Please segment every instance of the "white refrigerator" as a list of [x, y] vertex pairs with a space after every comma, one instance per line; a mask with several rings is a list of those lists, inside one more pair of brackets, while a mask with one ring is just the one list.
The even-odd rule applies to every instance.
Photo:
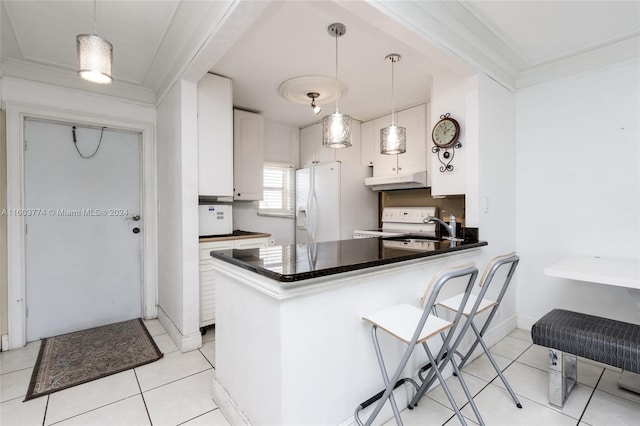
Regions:
[[370, 167], [349, 165], [339, 162], [330, 162], [296, 170], [296, 243], [332, 241], [353, 238], [353, 230], [378, 228], [378, 193], [371, 190], [365, 186], [365, 178], [371, 176], [372, 171]]

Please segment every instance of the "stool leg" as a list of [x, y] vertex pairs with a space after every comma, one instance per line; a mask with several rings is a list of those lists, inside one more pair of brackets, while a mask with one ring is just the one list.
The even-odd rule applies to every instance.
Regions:
[[504, 376], [500, 368], [490, 352], [480, 333], [478, 331], [475, 325], [471, 322], [471, 326], [476, 335], [477, 339], [476, 341], [479, 342], [493, 367], [496, 372], [504, 384], [506, 388], [510, 394], [513, 400], [518, 408], [523, 408], [517, 396], [509, 384], [507, 380]]
[[[434, 373], [441, 385], [445, 394], [457, 416], [462, 425], [466, 426], [467, 424], [458, 407], [441, 373], [440, 368], [444, 368], [446, 366], [446, 362], [442, 362], [440, 365], [436, 363], [435, 359], [432, 354], [426, 342], [422, 344], [432, 365], [432, 369]], [[426, 387], [423, 389], [421, 389], [423, 395]], [[445, 358], [444, 361], [445, 361], [449, 358]]]
[[455, 373], [471, 406], [473, 411], [481, 426], [484, 426], [485, 424], [478, 409], [468, 388], [462, 376], [461, 372], [452, 359], [451, 363]]
[[392, 378], [390, 380], [386, 369], [377, 337], [377, 327], [373, 324], [371, 332], [373, 343], [381, 373], [385, 387], [385, 391], [367, 420], [364, 426], [369, 426], [381, 410], [386, 400], [389, 399], [396, 421], [399, 426], [403, 425], [397, 405], [392, 390], [393, 392], [394, 385], [398, 379], [412, 352], [413, 348], [408, 346]]

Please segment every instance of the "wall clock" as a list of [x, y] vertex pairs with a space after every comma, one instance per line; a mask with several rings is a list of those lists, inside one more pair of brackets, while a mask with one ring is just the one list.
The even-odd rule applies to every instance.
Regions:
[[440, 116], [441, 120], [436, 123], [432, 132], [432, 139], [435, 145], [441, 148], [447, 148], [455, 144], [460, 134], [460, 127], [458, 121], [451, 117], [449, 113]]
[[455, 150], [461, 148], [462, 144], [458, 140], [460, 133], [460, 126], [457, 120], [451, 117], [449, 112], [440, 116], [440, 120], [434, 125], [432, 133], [432, 138], [434, 145], [431, 152], [438, 154], [438, 159], [441, 163], [440, 172], [453, 171], [454, 167], [452, 163], [455, 154]]

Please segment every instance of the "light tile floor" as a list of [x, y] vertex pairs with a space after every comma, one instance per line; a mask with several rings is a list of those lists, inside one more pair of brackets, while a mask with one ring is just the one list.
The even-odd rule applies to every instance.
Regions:
[[212, 384], [214, 369], [215, 332], [211, 330], [204, 335], [202, 348], [186, 353], [180, 353], [157, 319], [144, 322], [164, 356], [159, 361], [25, 402], [24, 397], [38, 353], [40, 342], [32, 342], [22, 349], [0, 353], [0, 426], [26, 425], [186, 425], [229, 425], [212, 398]]
[[[157, 362], [22, 403], [38, 352], [39, 342], [30, 343], [25, 348], [0, 354], [0, 424], [4, 426], [25, 425], [190, 425], [229, 425], [212, 398], [212, 380], [214, 368], [215, 332], [211, 330], [203, 336], [203, 348], [181, 354], [157, 320], [144, 322], [165, 356]], [[466, 382], [487, 425], [573, 425], [584, 426], [637, 425], [640, 417], [640, 396], [620, 389], [616, 386], [618, 370], [579, 360], [579, 383], [562, 410], [550, 407], [547, 402], [547, 349], [532, 344], [528, 331], [516, 330], [490, 349], [523, 404], [523, 409], [517, 409], [484, 354], [463, 369]], [[459, 424], [441, 388], [437, 387], [428, 393], [414, 410], [403, 410], [402, 415], [405, 425], [454, 425]], [[470, 425], [477, 422], [456, 379], [452, 377], [448, 382], [456, 401], [463, 405], [462, 412]], [[392, 419], [387, 425], [396, 424]]]
[[[523, 406], [522, 410], [517, 408], [484, 354], [463, 369], [463, 375], [486, 425], [525, 426], [538, 425], [620, 426], [640, 424], [640, 395], [617, 388], [617, 382], [620, 370], [580, 359], [578, 363], [578, 383], [562, 409], [553, 408], [548, 403], [548, 349], [533, 344], [529, 332], [524, 330], [516, 330], [489, 349]], [[453, 425], [460, 424], [440, 386], [428, 392], [415, 410], [404, 410], [401, 414], [405, 425]], [[469, 405], [456, 378], [451, 376], [447, 381], [455, 400], [464, 405], [461, 412], [470, 425], [478, 422]], [[393, 418], [387, 425], [395, 424]]]

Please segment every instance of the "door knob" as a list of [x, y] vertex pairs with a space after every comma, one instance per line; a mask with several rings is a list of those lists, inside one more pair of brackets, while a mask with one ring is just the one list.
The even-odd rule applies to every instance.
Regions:
[[140, 232], [140, 228], [136, 227], [135, 226], [132, 230], [132, 231], [134, 234], [138, 234]]
[[137, 214], [132, 216], [133, 221], [139, 221], [140, 219], [140, 215]]

